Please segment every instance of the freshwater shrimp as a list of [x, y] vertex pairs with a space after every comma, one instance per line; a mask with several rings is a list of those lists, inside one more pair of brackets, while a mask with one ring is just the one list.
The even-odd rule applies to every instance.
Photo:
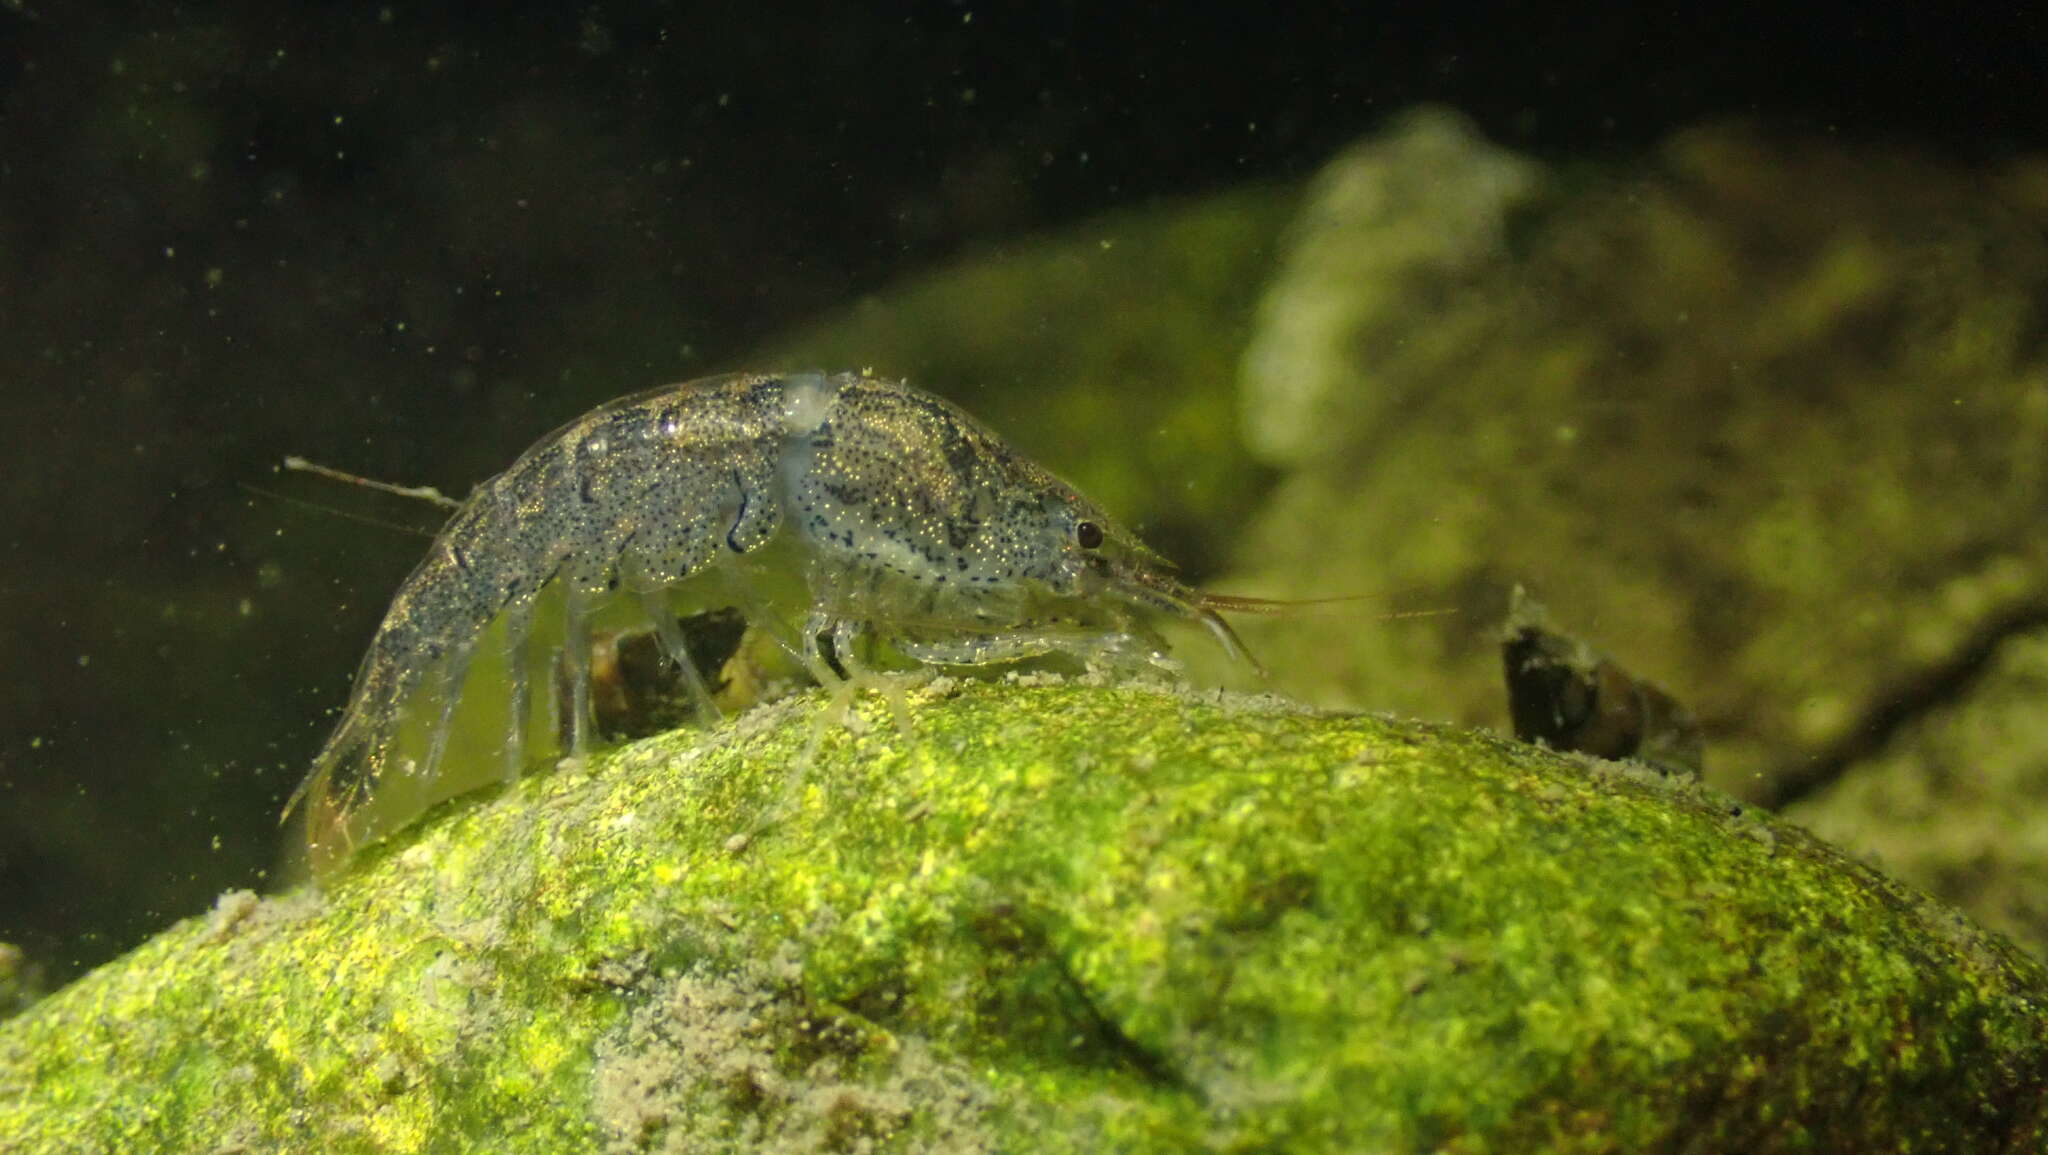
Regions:
[[[880, 677], [861, 664], [860, 648], [887, 648], [921, 666], [977, 666], [1059, 654], [1115, 669], [1178, 668], [1146, 618], [1160, 614], [1202, 624], [1232, 658], [1255, 665], [1217, 610], [1260, 610], [1273, 603], [1203, 594], [1177, 581], [1170, 566], [1086, 497], [1016, 451], [958, 407], [906, 384], [846, 372], [725, 375], [658, 389], [607, 403], [544, 438], [460, 505], [397, 592], [358, 669], [344, 712], [283, 812], [306, 807], [308, 852], [316, 867], [342, 860], [371, 832], [356, 817], [379, 784], [401, 774], [427, 790], [436, 782], [470, 661], [490, 630], [499, 628], [510, 687], [502, 766], [508, 780], [522, 769], [530, 689], [525, 650], [542, 590], [560, 589], [567, 621], [556, 657], [567, 689], [561, 729], [572, 754], [592, 741], [590, 620], [601, 604], [629, 598], [648, 619], [704, 718], [717, 716], [669, 598], [686, 584], [704, 608], [737, 608], [833, 691], [833, 710]], [[424, 701], [424, 748], [404, 757], [399, 733]]]

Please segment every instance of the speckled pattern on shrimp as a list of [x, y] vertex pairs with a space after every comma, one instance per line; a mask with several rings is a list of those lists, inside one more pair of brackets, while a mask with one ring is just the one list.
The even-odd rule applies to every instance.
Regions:
[[[717, 713], [688, 653], [668, 597], [677, 586], [739, 609], [800, 659], [820, 681], [845, 692], [867, 675], [859, 651], [881, 645], [918, 663], [972, 666], [1055, 652], [1114, 666], [1173, 666], [1144, 615], [1157, 612], [1201, 621], [1234, 653], [1236, 641], [1203, 596], [1173, 579], [1169, 566], [1075, 490], [1018, 453], [955, 406], [904, 384], [853, 374], [738, 374], [662, 388], [607, 404], [544, 438], [461, 506], [397, 593], [359, 669], [345, 714], [286, 809], [305, 803], [314, 861], [340, 861], [364, 834], [350, 820], [382, 778], [400, 770], [430, 784], [438, 771], [474, 649], [494, 623], [503, 618], [511, 707], [503, 747], [507, 775], [523, 762], [530, 674], [525, 653], [536, 597], [558, 582], [568, 608], [558, 656], [570, 690], [569, 745], [579, 752], [590, 738], [588, 619], [605, 600], [635, 598], [707, 718]], [[399, 734], [408, 709], [433, 703], [424, 749], [401, 758]]]

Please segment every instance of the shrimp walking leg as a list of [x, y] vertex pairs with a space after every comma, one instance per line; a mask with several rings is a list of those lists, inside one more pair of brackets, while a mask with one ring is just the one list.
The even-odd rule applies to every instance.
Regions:
[[659, 642], [668, 659], [678, 667], [688, 689], [698, 718], [705, 723], [717, 721], [721, 716], [701, 673], [690, 655], [687, 642], [678, 626], [674, 615], [660, 591], [651, 589], [641, 592], [642, 608], [652, 624]]
[[847, 702], [862, 689], [872, 689], [881, 694], [890, 707], [900, 735], [907, 741], [914, 737], [905, 692], [930, 679], [932, 671], [928, 669], [901, 674], [874, 670], [863, 663], [856, 650], [864, 630], [863, 624], [841, 618], [832, 627], [834, 652], [847, 674]]
[[1119, 632], [1081, 634], [1029, 630], [970, 635], [946, 639], [896, 639], [891, 643], [908, 658], [932, 665], [974, 666], [1001, 663], [1061, 653], [1087, 664], [1099, 664], [1122, 670], [1136, 670], [1148, 666], [1169, 674], [1179, 674], [1180, 664], [1165, 653], [1161, 644], [1138, 634]]
[[590, 608], [588, 595], [572, 590], [566, 598], [565, 631], [562, 653], [563, 670], [568, 682], [569, 698], [567, 705], [569, 713], [565, 726], [570, 754], [580, 756], [588, 751], [592, 730]]
[[503, 778], [508, 783], [516, 780], [523, 766], [524, 750], [530, 707], [530, 691], [527, 660], [527, 644], [531, 626], [532, 611], [530, 605], [517, 604], [505, 614], [503, 642], [506, 671], [508, 720], [504, 746]]
[[424, 757], [417, 772], [422, 781], [430, 782], [435, 779], [446, 750], [455, 711], [461, 700], [463, 688], [474, 649], [474, 644], [464, 644], [456, 647], [446, 658], [438, 676], [439, 706], [430, 731]]

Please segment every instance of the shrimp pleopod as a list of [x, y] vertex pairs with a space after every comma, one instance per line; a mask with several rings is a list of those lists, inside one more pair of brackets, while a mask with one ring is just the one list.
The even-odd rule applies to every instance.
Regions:
[[[496, 666], [503, 700], [494, 711], [463, 709], [462, 745], [480, 728], [495, 730], [503, 775], [517, 774], [529, 740], [533, 651], [549, 650], [566, 687], [559, 729], [573, 753], [591, 741], [589, 637], [595, 614], [627, 608], [648, 620], [706, 717], [716, 713], [676, 619], [677, 609], [737, 608], [844, 698], [865, 674], [859, 654], [883, 649], [923, 665], [976, 666], [1056, 653], [1115, 668], [1173, 665], [1148, 617], [1166, 615], [1202, 622], [1234, 656], [1243, 652], [1208, 598], [1176, 581], [1169, 566], [1093, 503], [949, 403], [898, 381], [812, 373], [730, 375], [662, 388], [603, 405], [540, 441], [461, 504], [397, 592], [360, 665], [344, 712], [285, 811], [304, 806], [313, 864], [332, 864], [461, 787], [442, 774], [466, 686], [476, 665]], [[536, 644], [534, 622], [561, 623]]]

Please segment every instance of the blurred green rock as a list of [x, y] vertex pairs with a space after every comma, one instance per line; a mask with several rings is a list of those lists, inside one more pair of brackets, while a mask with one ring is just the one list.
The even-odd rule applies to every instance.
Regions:
[[[1717, 127], [1682, 133], [1644, 162], [1546, 166], [1490, 145], [1450, 113], [1420, 112], [1346, 151], [1313, 181], [1243, 365], [1250, 442], [1287, 473], [1218, 585], [1278, 597], [1387, 592], [1391, 608], [1451, 607], [1452, 615], [1386, 623], [1321, 610], [1245, 633], [1285, 689], [1317, 702], [1504, 726], [1499, 630], [1512, 586], [1526, 584], [1569, 629], [1690, 705], [1704, 728], [1708, 777], [1721, 788], [1836, 829], [1817, 797], [1838, 781], [1894, 773], [1897, 728], [1928, 711], [1962, 709], [1989, 657], [2039, 624], [2048, 591], [2048, 371], [2040, 309], [2048, 297], [2048, 164], [2033, 158], [1975, 171], [1914, 154]], [[1932, 801], [1912, 817], [1859, 816], [1854, 847], [1944, 844], [1961, 856], [1936, 865], [1918, 852], [1901, 869], [1950, 898], [1970, 896], [1951, 880], [1981, 858], [2044, 870], [2048, 806], [2038, 790], [2004, 798], [2009, 820], [1991, 824]], [[2039, 777], [2048, 736], [2031, 727], [1974, 749], [1962, 797]], [[2040, 950], [2048, 947], [2048, 917], [2010, 907], [1991, 916]], [[1896, 771], [1925, 783], [1936, 767]]]
[[2023, 1150], [2048, 1138], [2048, 974], [2008, 944], [1776, 819], [1624, 765], [1569, 759], [1474, 732], [1299, 712], [1275, 700], [1037, 682], [938, 684], [915, 695], [916, 738], [898, 738], [880, 702], [865, 702], [866, 734], [832, 730], [801, 783], [789, 771], [812, 732], [815, 698], [769, 707], [708, 733], [679, 732], [530, 777], [493, 798], [456, 804], [371, 853], [324, 894], [236, 895], [0, 1026], [0, 1150], [698, 1150], [1338, 1151]]
[[20, 947], [0, 941], [0, 1020], [4, 1020], [20, 1013], [46, 993], [41, 968]]

